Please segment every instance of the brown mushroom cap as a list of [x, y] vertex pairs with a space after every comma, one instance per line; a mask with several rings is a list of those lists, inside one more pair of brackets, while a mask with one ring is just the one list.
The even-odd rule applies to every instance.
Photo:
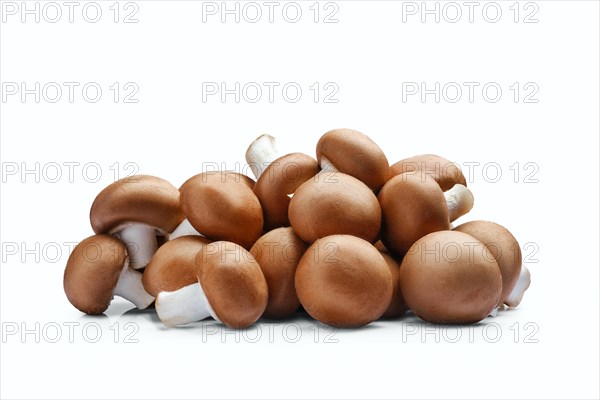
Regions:
[[268, 300], [268, 287], [259, 265], [251, 254], [242, 247], [232, 242], [219, 241], [205, 245], [198, 254], [196, 258], [196, 263], [200, 283], [208, 301], [219, 320], [229, 327], [236, 328], [245, 328], [258, 320], [265, 310]]
[[399, 279], [399, 273], [400, 263], [395, 260], [391, 255], [386, 252], [380, 252], [386, 262], [392, 276], [393, 291], [392, 295], [392, 299], [387, 309], [382, 316], [382, 318], [394, 318], [404, 315], [408, 309], [402, 296]]
[[289, 207], [289, 218], [294, 231], [305, 241], [311, 243], [320, 238], [336, 234], [346, 234], [356, 236], [371, 242], [375, 241], [378, 237], [381, 225], [381, 210], [376, 197], [366, 185], [352, 176], [337, 172], [330, 172], [322, 171], [314, 178], [304, 183], [296, 190]]
[[389, 176], [389, 164], [387, 159], [380, 147], [367, 136], [357, 131], [349, 129], [336, 129], [328, 132], [323, 135], [318, 142], [316, 149], [317, 159], [320, 163], [325, 156], [338, 171], [352, 176], [362, 181], [373, 191], [378, 191], [385, 183]]
[[431, 176], [439, 185], [443, 191], [449, 190], [456, 184], [460, 184], [467, 186], [466, 180], [460, 168], [454, 163], [440, 156], [429, 154], [424, 154], [401, 160], [394, 164], [390, 168], [390, 178], [406, 172], [422, 171]]
[[502, 279], [499, 267], [491, 253], [484, 244], [473, 237], [464, 233], [455, 231], [442, 231], [429, 234], [417, 241], [411, 248], [405, 257], [400, 268], [400, 283], [402, 294], [408, 306], [417, 316], [431, 323], [458, 324], [474, 323], [483, 320], [496, 307], [502, 291]]
[[126, 262], [127, 256], [125, 244], [117, 238], [104, 234], [87, 237], [73, 249], [66, 266], [63, 283], [65, 293], [70, 303], [79, 310], [87, 314], [95, 315], [103, 313], [108, 307], [113, 297], [113, 293]]
[[448, 207], [443, 192], [437, 183], [427, 174], [416, 172], [402, 174], [390, 179], [382, 189], [378, 197], [381, 207], [383, 219], [381, 236], [384, 245], [392, 251], [402, 255], [420, 238], [432, 232], [450, 229]]
[[183, 221], [184, 216], [179, 206], [179, 191], [167, 181], [157, 177], [146, 175], [137, 175], [118, 180], [108, 186], [98, 194], [93, 203], [90, 212], [90, 219], [92, 227], [95, 233], [114, 233], [130, 223], [139, 223], [154, 227], [162, 233], [170, 233]]
[[190, 223], [196, 230], [210, 239], [231, 241], [249, 249], [257, 239], [261, 236], [263, 227], [263, 212], [259, 201], [250, 186], [251, 179], [244, 175], [228, 171], [218, 171], [199, 174], [187, 180], [180, 188], [181, 197], [180, 202], [182, 210]]
[[278, 319], [287, 317], [295, 313], [301, 304], [296, 293], [294, 280], [297, 266], [300, 259], [306, 250], [306, 245], [294, 232], [291, 227], [274, 229], [259, 238], [250, 251], [260, 266], [266, 280], [269, 291], [269, 300], [263, 316], [267, 318]]
[[342, 327], [356, 327], [365, 325], [379, 318], [386, 310], [390, 303], [393, 290], [391, 273], [382, 255], [369, 242], [350, 235], [333, 235], [318, 240], [309, 248], [301, 259], [296, 272], [295, 285], [301, 304], [312, 317], [326, 324]]
[[300, 185], [316, 175], [319, 171], [319, 167], [317, 161], [310, 156], [300, 153], [292, 153], [277, 159], [267, 167], [258, 180], [254, 188], [254, 192], [260, 201], [263, 210], [264, 218], [264, 229], [267, 231], [280, 227], [289, 226], [288, 210], [291, 199], [288, 195], [293, 194]]
[[175, 291], [184, 287], [198, 282], [198, 276], [195, 264], [195, 260], [198, 253], [204, 246], [211, 242], [207, 239], [199, 236], [183, 236], [167, 242], [159, 248], [144, 271], [142, 279], [143, 284], [146, 291], [156, 298], [160, 292], [170, 292]]
[[514, 288], [520, 275], [522, 264], [522, 254], [519, 244], [513, 235], [504, 227], [493, 222], [477, 220], [465, 223], [454, 228], [454, 230], [468, 234], [472, 236], [484, 244], [490, 251], [499, 265], [502, 276], [502, 292], [499, 303], [503, 303], [508, 297]]

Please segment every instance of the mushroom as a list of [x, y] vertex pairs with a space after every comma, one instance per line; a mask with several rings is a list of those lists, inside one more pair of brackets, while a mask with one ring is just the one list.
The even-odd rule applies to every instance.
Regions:
[[180, 188], [180, 204], [186, 218], [170, 237], [176, 238], [182, 235], [200, 234], [212, 240], [220, 240], [231, 241], [249, 249], [257, 239], [261, 236], [263, 227], [263, 215], [260, 202], [252, 190], [254, 183], [252, 179], [244, 175], [230, 171], [212, 171], [196, 175], [187, 180]]
[[259, 264], [267, 283], [269, 294], [269, 300], [263, 315], [265, 318], [280, 319], [291, 316], [298, 310], [300, 303], [296, 292], [294, 280], [297, 266], [300, 259], [306, 250], [306, 246], [290, 227], [285, 227], [270, 231], [257, 240], [250, 252]]
[[167, 181], [157, 177], [146, 175], [138, 175], [121, 179], [111, 184], [101, 191], [95, 199], [90, 210], [90, 219], [92, 228], [96, 234], [114, 234], [124, 241], [126, 245], [131, 267], [135, 269], [144, 268], [158, 248], [157, 235], [165, 235], [171, 232], [180, 224], [184, 217], [179, 205], [179, 191]]
[[394, 164], [390, 168], [390, 178], [406, 172], [422, 171], [431, 176], [439, 185], [443, 191], [447, 191], [457, 184], [467, 186], [466, 180], [460, 168], [454, 163], [440, 156], [429, 154], [424, 154], [401, 160]]
[[275, 148], [275, 137], [268, 135], [260, 135], [249, 147], [246, 153], [246, 159], [257, 179], [254, 191], [262, 206], [264, 219], [264, 230], [269, 231], [279, 227], [289, 226], [288, 211], [291, 197], [299, 186], [316, 175], [320, 171], [317, 161], [310, 156], [300, 153], [292, 153], [280, 157]]
[[316, 147], [317, 159], [322, 169], [328, 171], [338, 171], [352, 176], [363, 182], [372, 190], [377, 193], [389, 178], [389, 162], [380, 147], [367, 136], [357, 131], [349, 129], [337, 129], [326, 132], [319, 140]]
[[376, 320], [385, 312], [391, 301], [393, 291], [392, 276], [384, 258], [377, 249], [365, 240], [349, 235], [333, 235], [319, 239], [309, 248], [301, 259], [296, 271], [295, 284], [297, 293], [303, 307], [313, 318], [330, 325], [340, 327], [359, 327]]
[[73, 249], [66, 266], [63, 283], [65, 293], [70, 303], [79, 310], [87, 314], [95, 315], [103, 313], [109, 306], [115, 295], [122, 297], [136, 305], [140, 309], [146, 308], [154, 301], [154, 297], [146, 292], [142, 284], [142, 273], [129, 267], [128, 258], [125, 244], [119, 239], [110, 235], [101, 234], [87, 237]]
[[250, 144], [245, 154], [246, 160], [256, 179], [259, 179], [265, 169], [274, 161], [280, 157], [280, 156], [276, 148], [276, 138], [267, 134], [262, 134]]
[[156, 301], [156, 310], [159, 317], [164, 324], [168, 326], [182, 325], [197, 321], [211, 316], [216, 320], [231, 328], [245, 328], [258, 320], [264, 311], [268, 300], [268, 291], [267, 284], [259, 265], [249, 252], [239, 245], [231, 242], [217, 241], [203, 246], [196, 256], [195, 264], [198, 281], [171, 292], [160, 292]]
[[524, 266], [522, 266], [517, 282], [512, 291], [509, 295], [505, 300], [505, 305], [511, 308], [516, 308], [520, 303], [526, 290], [529, 288], [531, 282], [531, 278], [529, 270]]
[[382, 241], [387, 248], [401, 255], [405, 253], [418, 239], [432, 232], [450, 229], [450, 222], [469, 211], [473, 204], [473, 198], [469, 190], [463, 186], [464, 190], [456, 191], [452, 189], [446, 192], [442, 192], [441, 188], [430, 175], [417, 171], [398, 175], [388, 181], [381, 190], [378, 197], [383, 217], [382, 230]]
[[454, 324], [476, 323], [487, 317], [497, 305], [502, 291], [502, 278], [498, 264], [486, 246], [470, 235], [456, 231], [441, 231], [428, 234], [414, 243], [403, 260], [400, 269], [400, 287], [407, 306], [420, 318], [431, 323]]
[[392, 277], [393, 291], [391, 301], [388, 307], [381, 317], [382, 318], [396, 318], [405, 314], [408, 309], [402, 296], [399, 279], [399, 273], [400, 263], [395, 260], [387, 251], [380, 251], [380, 252], [386, 262]]
[[504, 227], [493, 222], [477, 220], [465, 223], [458, 226], [453, 230], [469, 234], [484, 244], [492, 254], [499, 265], [502, 276], [502, 293], [499, 302], [499, 307], [503, 304], [511, 293], [516, 285], [520, 275], [522, 262], [522, 256], [519, 244], [513, 235]]
[[352, 176], [337, 172], [333, 173], [322, 170], [316, 177], [302, 184], [296, 191], [290, 203], [289, 210], [289, 220], [295, 232], [305, 241], [311, 243], [320, 238], [336, 234], [346, 234], [356, 236], [372, 243], [377, 240], [381, 225], [381, 210], [376, 197], [366, 185]]
[[198, 236], [203, 237], [203, 235], [198, 232], [191, 224], [186, 217], [176, 228], [173, 232], [168, 235], [168, 239], [173, 240], [185, 236]]
[[197, 283], [198, 279], [195, 264], [195, 260], [198, 253], [204, 246], [210, 243], [208, 239], [197, 236], [183, 236], [169, 241], [159, 248], [144, 271], [142, 281], [147, 292], [156, 297], [161, 292], [170, 292], [192, 284]]

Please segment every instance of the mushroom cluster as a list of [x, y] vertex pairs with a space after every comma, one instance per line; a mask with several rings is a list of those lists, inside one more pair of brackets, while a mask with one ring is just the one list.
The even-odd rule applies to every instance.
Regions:
[[159, 177], [139, 175], [116, 181], [100, 192], [91, 206], [90, 221], [94, 234], [75, 246], [66, 265], [63, 288], [70, 303], [85, 314], [102, 314], [117, 294], [141, 309], [154, 305], [157, 315], [166, 326], [179, 326], [211, 317], [231, 328], [245, 328], [262, 318], [281, 319], [292, 317], [301, 307], [315, 320], [337, 327], [360, 327], [382, 318], [397, 318], [409, 311], [431, 323], [456, 324], [475, 323], [503, 309], [517, 307], [530, 283], [530, 273], [522, 264], [520, 245], [505, 227], [489, 221], [472, 221], [453, 227], [453, 222], [470, 211], [475, 200], [458, 165], [436, 155], [421, 155], [404, 159], [390, 166], [382, 149], [365, 134], [347, 128], [326, 132], [316, 144], [316, 158], [301, 153], [277, 154], [274, 136], [262, 135], [249, 145], [245, 158], [256, 179], [234, 171], [203, 172], [190, 178], [178, 189]]

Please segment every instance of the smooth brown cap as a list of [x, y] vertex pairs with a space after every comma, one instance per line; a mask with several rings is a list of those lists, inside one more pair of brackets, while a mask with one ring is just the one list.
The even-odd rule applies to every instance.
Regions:
[[167, 181], [157, 177], [146, 175], [137, 175], [121, 179], [111, 184], [99, 193], [92, 205], [90, 212], [90, 219], [92, 227], [95, 233], [113, 233], [119, 230], [128, 223], [142, 223], [156, 228], [162, 233], [170, 233], [183, 221], [184, 216], [179, 206], [179, 191]]
[[259, 238], [250, 251], [260, 266], [266, 280], [269, 291], [269, 300], [263, 316], [267, 318], [276, 319], [287, 318], [298, 310], [300, 303], [295, 288], [295, 274], [299, 261], [306, 250], [306, 245], [294, 232], [291, 227], [274, 229]]
[[268, 287], [259, 265], [251, 254], [242, 247], [232, 242], [219, 241], [205, 245], [196, 257], [196, 264], [198, 271], [200, 283], [208, 300], [218, 319], [230, 328], [245, 328], [258, 320], [265, 310], [268, 300]]
[[263, 224], [263, 212], [259, 201], [250, 186], [251, 179], [246, 176], [238, 173], [227, 171], [218, 171], [199, 174], [187, 180], [180, 188], [181, 197], [180, 201], [181, 207], [190, 224], [199, 232], [210, 239], [231, 241], [249, 249], [262, 234]]
[[454, 228], [454, 230], [468, 234], [485, 244], [492, 254], [499, 265], [502, 276], [502, 292], [499, 303], [503, 303], [508, 297], [517, 283], [522, 267], [522, 255], [519, 243], [511, 233], [504, 227], [493, 222], [477, 220], [465, 223]]
[[408, 158], [397, 162], [390, 167], [390, 178], [403, 173], [418, 171], [422, 171], [428, 174], [437, 182], [442, 189], [442, 191], [446, 191], [450, 189], [456, 184], [460, 184], [467, 186], [466, 180], [460, 168], [454, 163], [440, 156], [429, 154], [425, 154]]
[[382, 255], [369, 242], [350, 235], [334, 235], [320, 239], [309, 248], [301, 259], [296, 272], [295, 285], [301, 303], [306, 311], [314, 318], [329, 325], [341, 327], [359, 327], [376, 320], [385, 312], [390, 303], [393, 290], [391, 273]]
[[377, 192], [385, 183], [389, 177], [389, 163], [384, 153], [378, 145], [367, 136], [357, 131], [349, 129], [336, 129], [328, 132], [323, 135], [318, 142], [316, 149], [317, 159], [320, 163], [323, 157], [329, 160], [336, 169], [341, 172], [352, 176], [362, 181], [372, 190]]
[[196, 256], [203, 246], [211, 242], [207, 239], [199, 236], [182, 236], [169, 241], [159, 248], [152, 258], [150, 262], [143, 272], [142, 282], [146, 291], [156, 298], [160, 292], [170, 292], [175, 291], [184, 287], [198, 282], [198, 275], [195, 263]]
[[448, 209], [444, 195], [438, 184], [425, 173], [404, 173], [389, 180], [380, 192], [378, 197], [383, 216], [382, 229], [382, 241], [388, 249], [401, 255], [405, 253], [415, 241], [429, 233], [437, 231], [450, 229]]
[[442, 231], [429, 234], [417, 241], [411, 248], [405, 257], [400, 268], [400, 282], [402, 294], [408, 306], [417, 316], [431, 323], [456, 324], [476, 323], [486, 318], [498, 303], [502, 289], [502, 280], [500, 270], [493, 256], [486, 246], [470, 235], [454, 231]]
[[299, 186], [316, 175], [319, 171], [319, 167], [317, 161], [310, 156], [300, 153], [293, 153], [279, 158], [273, 162], [267, 167], [258, 180], [254, 188], [254, 191], [260, 202], [263, 210], [264, 222], [264, 229], [267, 231], [280, 227], [289, 226], [288, 210], [291, 199], [288, 195], [293, 194]]
[[387, 309], [382, 316], [382, 318], [396, 318], [405, 314], [408, 309], [402, 296], [399, 279], [399, 273], [400, 263], [395, 260], [391, 255], [382, 250], [381, 254], [386, 262], [392, 277], [393, 290], [391, 302]]
[[79, 310], [87, 314], [97, 315], [103, 313], [109, 306], [113, 297], [113, 293], [126, 262], [127, 256], [125, 244], [117, 238], [106, 234], [101, 234], [86, 238], [73, 249], [66, 266], [63, 283], [66, 296], [71, 304]]
[[289, 206], [289, 219], [294, 230], [304, 241], [311, 243], [322, 237], [337, 234], [346, 234], [356, 236], [374, 243], [378, 237], [381, 225], [381, 210], [376, 197], [366, 185], [354, 177], [338, 172], [330, 172], [322, 171], [312, 179], [304, 183], [296, 191]]

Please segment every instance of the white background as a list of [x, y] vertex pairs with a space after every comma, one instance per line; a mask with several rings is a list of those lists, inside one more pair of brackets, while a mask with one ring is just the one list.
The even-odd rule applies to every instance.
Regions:
[[[599, 398], [598, 122], [599, 98], [599, 7], [597, 1], [541, 1], [516, 4], [520, 12], [516, 24], [513, 1], [497, 3], [503, 12], [497, 23], [485, 21], [480, 3], [469, 22], [468, 7], [459, 2], [463, 18], [453, 24], [454, 10], [447, 7], [436, 24], [433, 16], [409, 15], [411, 4], [399, 2], [338, 1], [333, 6], [320, 3], [319, 23], [313, 21], [312, 1], [299, 3], [303, 13], [298, 23], [287, 22], [277, 7], [271, 24], [264, 4], [262, 20], [256, 23], [208, 15], [204, 23], [202, 1], [136, 1], [133, 7], [121, 2], [117, 24], [110, 2], [98, 2], [103, 12], [100, 22], [90, 24], [82, 16], [83, 1], [75, 11], [73, 24], [68, 21], [68, 8], [59, 2], [64, 16], [54, 23], [4, 12], [0, 33], [0, 79], [3, 85], [0, 122], [2, 171], [1, 216], [2, 253], [0, 307], [2, 326], [0, 392], [2, 398], [199, 398], [203, 397], [540, 398]], [[437, 153], [465, 166], [480, 163], [467, 177], [477, 205], [463, 220], [489, 219], [507, 226], [520, 241], [533, 282], [520, 308], [471, 327], [434, 327], [410, 318], [380, 322], [358, 330], [332, 331], [301, 316], [276, 326], [268, 321], [237, 335], [209, 322], [166, 331], [150, 312], [127, 312], [132, 306], [117, 298], [104, 317], [84, 317], [67, 302], [61, 287], [69, 244], [91, 235], [87, 213], [96, 194], [118, 176], [126, 175], [125, 162], [138, 167], [138, 172], [162, 176], [177, 185], [216, 162], [232, 170], [242, 163], [246, 146], [261, 132], [276, 135], [281, 152], [301, 151], [313, 155], [318, 136], [335, 127], [351, 127], [370, 135], [385, 151], [391, 163], [416, 154]], [[203, 102], [203, 82], [281, 83], [271, 104], [266, 92], [258, 103], [210, 96]], [[78, 82], [72, 104], [63, 85], [63, 98], [52, 104], [50, 91], [36, 103], [33, 95], [7, 95], [6, 89], [25, 82], [28, 88], [49, 83]], [[452, 104], [453, 91], [435, 102], [434, 95], [403, 97], [403, 82], [426, 82], [428, 88], [455, 82], [464, 88], [462, 99]], [[336, 103], [314, 102], [311, 84], [337, 84]], [[104, 89], [100, 101], [91, 104], [81, 96], [81, 86], [94, 81]], [[292, 104], [281, 97], [281, 86], [294, 81], [304, 90], [300, 101]], [[490, 82], [501, 86], [502, 96], [495, 104], [482, 97], [481, 88]], [[136, 103], [123, 103], [126, 82], [137, 84]], [[471, 103], [464, 82], [479, 83]], [[118, 81], [122, 91], [115, 104], [110, 86]], [[122, 21], [137, 5], [137, 24]], [[336, 10], [337, 23], [322, 23], [326, 13]], [[516, 102], [510, 86], [517, 81], [521, 90]], [[537, 103], [523, 102], [533, 86]], [[538, 23], [524, 23], [524, 17], [534, 11]], [[38, 162], [40, 174], [22, 174], [24, 168], [35, 169]], [[74, 166], [72, 178], [65, 162]], [[102, 337], [92, 344], [99, 328]]]

